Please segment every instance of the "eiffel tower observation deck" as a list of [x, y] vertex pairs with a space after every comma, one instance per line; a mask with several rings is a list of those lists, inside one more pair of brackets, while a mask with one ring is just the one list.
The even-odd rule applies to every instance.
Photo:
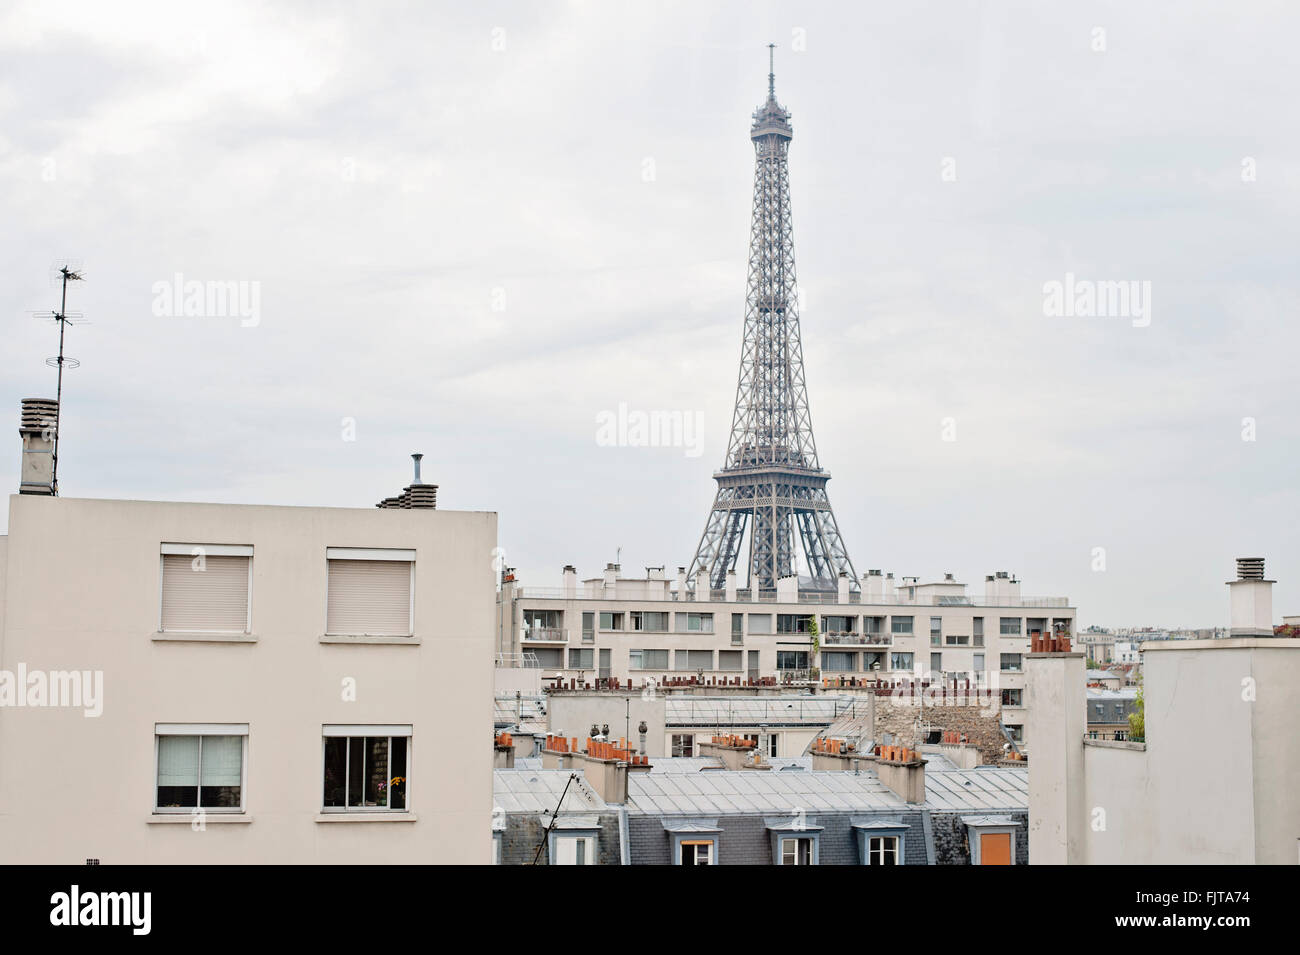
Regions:
[[[794, 134], [789, 112], [776, 100], [773, 53], [771, 46], [767, 99], [754, 113], [750, 136], [755, 148], [754, 191], [743, 343], [731, 434], [725, 464], [714, 474], [718, 492], [691, 566], [689, 581], [702, 571], [715, 591], [724, 588], [729, 570], [748, 575], [748, 588], [774, 591], [778, 579], [799, 575], [800, 590], [835, 591], [840, 576], [847, 574], [853, 590], [858, 590], [858, 579], [841, 538], [825, 487], [831, 476], [819, 463], [808, 405], [800, 333], [789, 185], [788, 148]], [[802, 554], [802, 568], [796, 562], [796, 546]]]

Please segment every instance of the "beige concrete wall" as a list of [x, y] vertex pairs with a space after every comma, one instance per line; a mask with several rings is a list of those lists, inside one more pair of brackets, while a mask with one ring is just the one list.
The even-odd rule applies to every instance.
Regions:
[[[55, 499], [13, 496], [10, 500], [9, 547], [0, 667], [103, 670], [105, 704], [97, 720], [70, 709], [0, 709], [0, 862], [206, 863], [491, 862], [491, 751], [485, 736], [492, 717], [494, 584], [490, 553], [497, 539], [495, 514], [423, 510], [337, 509]], [[211, 822], [200, 833], [183, 824], [155, 824], [154, 726], [156, 722], [248, 723], [246, 823]], [[253, 545], [252, 620], [256, 644], [156, 642], [161, 541]], [[412, 723], [408, 795], [415, 822], [317, 822], [322, 800], [322, 723]], [[419, 645], [323, 645], [327, 546], [415, 548], [414, 631]], [[343, 679], [356, 680], [356, 702], [343, 700]]]
[[1043, 865], [1071, 865], [1084, 863], [1084, 786], [1083, 741], [1085, 721], [1084, 655], [1080, 652], [1031, 654], [1028, 658], [1026, 695], [1030, 731], [1035, 742], [1035, 749], [1029, 761], [1029, 834], [1031, 863]]
[[1128, 851], [1147, 853], [1148, 861], [1172, 864], [1248, 864], [1254, 861], [1254, 786], [1251, 741], [1253, 707], [1241, 698], [1240, 679], [1250, 675], [1252, 651], [1246, 647], [1223, 646], [1195, 650], [1196, 641], [1185, 641], [1189, 645], [1174, 651], [1149, 651], [1155, 644], [1144, 644], [1144, 686], [1148, 775], [1154, 783], [1153, 799], [1131, 811], [1150, 811], [1151, 840], [1133, 845]]
[[[1255, 745], [1253, 754], [1255, 835], [1255, 861], [1260, 864], [1296, 864], [1300, 859], [1300, 730], [1297, 724], [1300, 713], [1300, 640], [1273, 640], [1256, 649], [1250, 675], [1255, 682], [1255, 700], [1251, 708], [1253, 720], [1252, 729]], [[1242, 690], [1240, 678], [1236, 689]]]
[[[1111, 865], [1135, 863], [1135, 847], [1149, 847], [1152, 839], [1151, 815], [1160, 811], [1155, 792], [1155, 781], [1151, 780], [1144, 746], [1138, 743], [1083, 740], [1083, 776], [1075, 782], [1084, 792], [1083, 808], [1086, 814], [1083, 823], [1083, 863]], [[1030, 772], [1034, 772], [1034, 760], [1030, 760]]]
[[617, 739], [629, 735], [629, 745], [639, 750], [638, 726], [643, 719], [647, 724], [647, 755], [659, 758], [668, 754], [663, 745], [666, 737], [664, 695], [658, 694], [648, 700], [639, 693], [628, 694], [554, 694], [547, 698], [548, 727], [554, 734], [580, 738], [580, 747], [594, 724], [601, 726], [608, 723], [612, 737]]
[[[1065, 833], [1080, 831], [1085, 847], [1080, 861], [1092, 864], [1296, 864], [1300, 825], [1300, 746], [1294, 726], [1300, 706], [1300, 640], [1234, 638], [1197, 641], [1165, 641], [1144, 644], [1146, 743], [1084, 741], [1082, 767], [1072, 771], [1054, 749], [1036, 753], [1030, 762], [1031, 848], [1035, 862], [1053, 861]], [[1064, 691], [1062, 672], [1031, 670], [1030, 684], [1037, 697], [1031, 709], [1034, 719], [1050, 715], [1043, 701]], [[1045, 850], [1033, 841], [1036, 831], [1049, 836]], [[1073, 790], [1084, 794], [1081, 807], [1067, 799]], [[1065, 737], [1059, 752], [1073, 751], [1072, 739]]]

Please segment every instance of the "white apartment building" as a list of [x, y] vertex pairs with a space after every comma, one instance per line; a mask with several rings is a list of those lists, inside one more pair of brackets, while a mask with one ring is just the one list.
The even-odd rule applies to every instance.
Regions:
[[[24, 492], [9, 499], [9, 536], [0, 538], [0, 863], [491, 863], [492, 758], [488, 747], [467, 744], [462, 727], [485, 724], [492, 712], [493, 551], [497, 515], [396, 504], [361, 509], [73, 499], [50, 496], [34, 435], [26, 434]], [[452, 753], [456, 772], [444, 771]]]
[[1300, 746], [1294, 726], [1300, 709], [1300, 639], [1273, 635], [1271, 581], [1264, 579], [1261, 558], [1241, 558], [1237, 579], [1229, 582], [1231, 627], [1227, 638], [1194, 640], [1154, 640], [1143, 643], [1145, 736], [1142, 740], [1092, 738], [1087, 731], [1083, 653], [1032, 653], [1027, 664], [1033, 737], [1042, 744], [1029, 761], [1030, 856], [1034, 864], [1245, 865], [1295, 865], [1300, 857]]
[[[660, 568], [648, 568], [646, 578], [622, 578], [619, 565], [609, 564], [601, 577], [579, 581], [575, 568], [565, 566], [560, 589], [523, 587], [507, 567], [498, 599], [498, 664], [538, 667], [544, 679], [598, 686], [617, 680], [623, 686], [693, 677], [707, 684], [745, 685], [769, 678], [780, 684], [803, 684], [841, 677], [873, 681], [966, 679], [1001, 692], [1002, 719], [1013, 739], [1024, 740], [1023, 664], [1032, 631], [1073, 634], [1076, 613], [1066, 597], [1023, 597], [1020, 581], [1006, 571], [987, 575], [982, 596], [968, 596], [966, 586], [949, 576], [928, 584], [871, 570], [860, 579], [860, 592], [852, 592], [846, 575], [835, 594], [800, 591], [795, 577], [778, 581], [778, 590], [758, 593], [736, 587], [733, 573], [724, 591], [710, 590], [703, 574], [689, 589], [684, 567], [671, 582]], [[815, 614], [820, 632], [820, 653], [813, 654], [807, 624]]]

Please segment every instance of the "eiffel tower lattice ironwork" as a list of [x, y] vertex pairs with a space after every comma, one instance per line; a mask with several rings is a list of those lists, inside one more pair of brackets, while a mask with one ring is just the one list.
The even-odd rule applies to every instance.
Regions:
[[693, 587], [698, 573], [706, 573], [711, 589], [724, 589], [728, 571], [738, 568], [744, 543], [748, 541], [748, 588], [773, 591], [779, 578], [796, 575], [795, 548], [799, 542], [807, 570], [800, 589], [834, 591], [843, 572], [855, 591], [859, 581], [843, 544], [825, 487], [831, 475], [820, 467], [808, 408], [800, 334], [788, 171], [788, 147], [793, 135], [789, 114], [775, 98], [774, 66], [770, 64], [767, 101], [754, 112], [751, 133], [756, 159], [743, 348], [731, 434], [725, 464], [714, 476], [719, 488], [688, 576]]

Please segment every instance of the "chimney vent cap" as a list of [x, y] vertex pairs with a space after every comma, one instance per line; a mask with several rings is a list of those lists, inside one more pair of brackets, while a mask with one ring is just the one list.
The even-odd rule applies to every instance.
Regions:
[[1265, 576], [1264, 563], [1264, 557], [1244, 557], [1236, 559], [1237, 575], [1238, 580], [1264, 580]]

